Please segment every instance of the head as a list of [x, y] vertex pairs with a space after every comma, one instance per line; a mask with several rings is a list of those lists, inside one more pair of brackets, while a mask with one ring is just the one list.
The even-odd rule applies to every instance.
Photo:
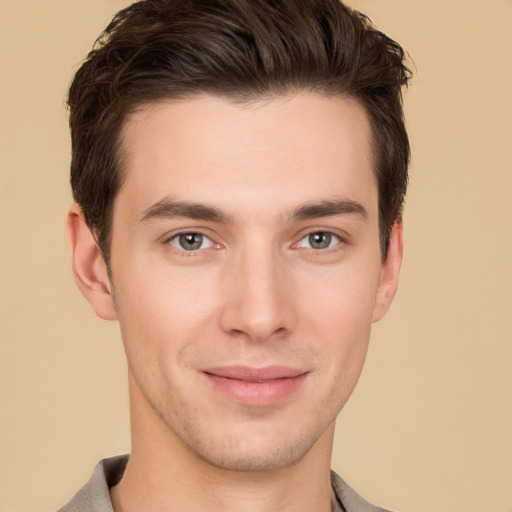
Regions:
[[239, 103], [282, 96], [299, 91], [314, 92], [327, 97], [341, 96], [356, 99], [366, 111], [372, 131], [371, 138], [379, 197], [379, 231], [382, 259], [386, 256], [392, 224], [401, 214], [407, 183], [409, 145], [403, 117], [401, 90], [409, 78], [402, 47], [374, 27], [364, 15], [347, 7], [337, 0], [282, 0], [275, 2], [264, 0], [221, 0], [214, 2], [203, 0], [143, 0], [119, 12], [101, 36], [73, 80], [69, 92], [70, 124], [72, 136], [71, 183], [74, 197], [94, 233], [109, 269], [113, 203], [124, 179], [122, 128], [127, 117], [141, 105], [207, 93]]
[[401, 211], [406, 185], [409, 148], [403, 122], [400, 89], [408, 76], [400, 46], [373, 28], [368, 20], [335, 0], [145, 0], [118, 13], [74, 79], [69, 96], [73, 144], [72, 183], [77, 205], [72, 208], [68, 222], [76, 281], [100, 317], [119, 320], [128, 361], [132, 418], [132, 456], [144, 447], [154, 457], [180, 452], [217, 467], [241, 472], [286, 468], [315, 453], [328, 453], [336, 416], [354, 388], [365, 358], [371, 324], [385, 315], [396, 290], [401, 259]]

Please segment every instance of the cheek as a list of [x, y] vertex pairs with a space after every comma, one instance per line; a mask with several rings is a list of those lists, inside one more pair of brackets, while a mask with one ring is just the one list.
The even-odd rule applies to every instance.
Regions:
[[[117, 311], [129, 362], [148, 365], [153, 361], [167, 361], [166, 365], [180, 358], [169, 356], [180, 352], [197, 339], [200, 332], [208, 328], [214, 313], [214, 303], [211, 291], [212, 279], [204, 272], [181, 269], [170, 271], [170, 267], [154, 268], [147, 264], [135, 262], [118, 269], [118, 273], [114, 275], [114, 294]], [[138, 268], [137, 273], [126, 271], [130, 268]]]
[[296, 278], [296, 282], [301, 284], [299, 294], [302, 298], [302, 308], [309, 317], [316, 319], [319, 326], [332, 331], [347, 334], [351, 332], [355, 334], [361, 332], [364, 336], [369, 332], [378, 286], [380, 271], [379, 264], [373, 265], [367, 265], [358, 263], [336, 268], [321, 269], [317, 272], [304, 273]]
[[353, 265], [337, 272], [331, 271], [322, 278], [318, 275], [310, 279], [299, 295], [303, 297], [302, 306], [302, 321], [308, 324], [304, 327], [321, 346], [325, 356], [324, 363], [328, 368], [329, 380], [338, 380], [346, 389], [336, 390], [346, 395], [350, 393], [357, 380], [366, 356], [371, 330], [371, 322], [378, 283], [378, 265], [373, 267]]

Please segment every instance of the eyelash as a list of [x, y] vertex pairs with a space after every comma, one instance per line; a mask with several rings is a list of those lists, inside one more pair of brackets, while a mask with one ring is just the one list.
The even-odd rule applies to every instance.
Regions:
[[[316, 230], [310, 231], [300, 238], [300, 240], [291, 246], [295, 248], [300, 249], [299, 244], [306, 240], [308, 240], [310, 246], [305, 248], [307, 249], [311, 249], [318, 253], [336, 249], [336, 247], [343, 243], [343, 240], [340, 235], [327, 230]], [[314, 237], [316, 235], [321, 235], [327, 237], [328, 243], [326, 247], [317, 248], [311, 247], [312, 242], [311, 237]]]
[[[193, 256], [198, 254], [198, 253], [215, 245], [220, 246], [220, 244], [215, 244], [211, 237], [200, 231], [182, 231], [174, 234], [165, 240], [164, 243], [169, 246], [173, 249], [187, 256]], [[201, 246], [206, 239], [209, 243], [208, 247], [204, 248], [190, 249], [188, 250], [182, 247], [174, 246], [172, 242], [188, 235], [194, 235], [202, 237]]]
[[[223, 246], [214, 242], [210, 236], [200, 231], [183, 231], [174, 234], [171, 236], [165, 239], [164, 244], [188, 257], [196, 256], [201, 252], [215, 246], [218, 248]], [[319, 255], [319, 254], [333, 251], [339, 249], [341, 245], [345, 244], [347, 242], [341, 236], [331, 231], [323, 229], [317, 229], [306, 232], [297, 242], [293, 243], [291, 247], [294, 249], [308, 249]], [[182, 237], [189, 235], [197, 235], [202, 237], [201, 246], [206, 238], [209, 244], [208, 247], [193, 249], [188, 250], [182, 247], [178, 247], [172, 244], [172, 242], [178, 240]], [[311, 247], [311, 239], [309, 240], [310, 244], [310, 247], [300, 247], [301, 242], [315, 235], [323, 235], [329, 237], [328, 247], [318, 248]], [[332, 244], [333, 239], [335, 243]]]

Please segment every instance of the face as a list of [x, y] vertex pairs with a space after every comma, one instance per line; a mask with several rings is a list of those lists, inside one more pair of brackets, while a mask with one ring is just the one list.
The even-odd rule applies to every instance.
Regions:
[[248, 471], [283, 468], [299, 461], [322, 439], [331, 435], [335, 418], [353, 390], [366, 356], [371, 324], [386, 312], [396, 288], [400, 251], [392, 240], [389, 258], [382, 265], [379, 245], [377, 188], [370, 147], [370, 129], [364, 110], [355, 100], [304, 94], [241, 105], [207, 95], [143, 107], [128, 119], [125, 127], [126, 179], [115, 201], [111, 258], [113, 314], [119, 319], [128, 360], [132, 400], [132, 421], [151, 410], [160, 427], [192, 456], [222, 468]]

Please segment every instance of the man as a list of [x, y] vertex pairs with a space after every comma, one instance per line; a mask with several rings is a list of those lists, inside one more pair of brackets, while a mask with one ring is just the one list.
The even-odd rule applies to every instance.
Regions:
[[371, 324], [384, 316], [395, 294], [402, 255], [402, 205], [406, 187], [409, 147], [403, 121], [401, 89], [409, 77], [401, 47], [374, 28], [364, 16], [333, 0], [144, 0], [117, 14], [73, 80], [69, 95], [72, 146], [71, 182], [76, 203], [69, 209], [68, 230], [75, 281], [99, 317], [120, 322], [128, 363], [132, 445], [131, 455], [101, 461], [88, 484], [61, 511], [341, 511], [377, 511], [330, 470], [335, 419], [355, 386], [366, 356]]

